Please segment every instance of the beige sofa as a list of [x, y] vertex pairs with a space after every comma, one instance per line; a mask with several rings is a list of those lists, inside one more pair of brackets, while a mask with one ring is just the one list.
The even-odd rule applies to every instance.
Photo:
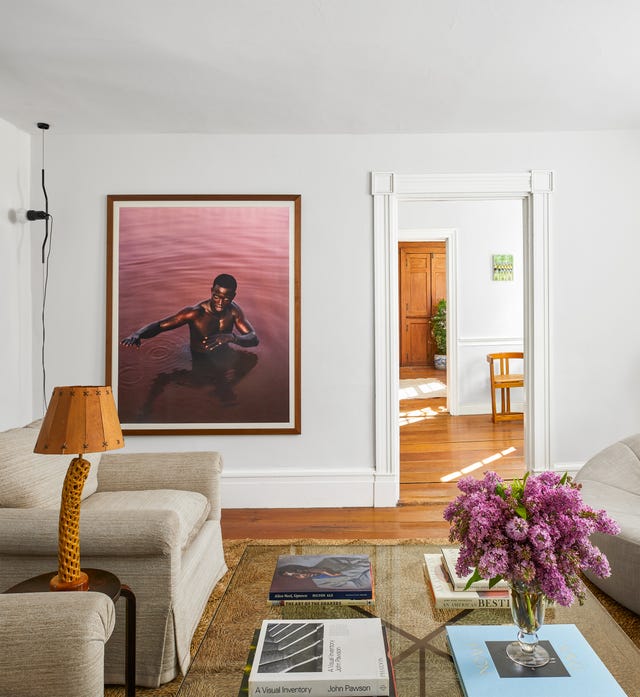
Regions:
[[582, 495], [585, 502], [595, 509], [604, 509], [620, 526], [621, 532], [614, 536], [594, 533], [591, 539], [608, 558], [611, 568], [611, 577], [601, 578], [589, 572], [585, 574], [593, 583], [618, 602], [640, 615], [640, 586], [638, 582], [638, 574], [640, 567], [640, 434], [636, 434], [611, 445], [595, 455], [583, 466], [575, 478], [582, 486]]
[[113, 630], [115, 622], [115, 606], [107, 595], [94, 592], [81, 593], [36, 593], [0, 595], [0, 696], [16, 697], [103, 697], [104, 655], [105, 645]]
[[[186, 453], [109, 454], [87, 455], [93, 464], [83, 491], [80, 530], [81, 559], [82, 567], [104, 569], [117, 575], [136, 594], [137, 614], [136, 684], [154, 688], [188, 669], [191, 639], [212, 589], [226, 571], [221, 539], [219, 482], [222, 463], [218, 452], [190, 452]], [[57, 523], [62, 484], [71, 455], [40, 455], [32, 453], [40, 423], [0, 433], [0, 592], [25, 579], [57, 568]], [[124, 684], [125, 601], [116, 604], [116, 626], [105, 652], [105, 684]]]

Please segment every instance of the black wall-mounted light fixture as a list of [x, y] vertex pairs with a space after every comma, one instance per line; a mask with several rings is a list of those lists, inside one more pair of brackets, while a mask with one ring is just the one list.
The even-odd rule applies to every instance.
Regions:
[[51, 218], [48, 207], [48, 197], [45, 185], [45, 171], [44, 132], [50, 128], [49, 124], [44, 122], [37, 122], [37, 127], [42, 130], [43, 135], [42, 144], [42, 159], [41, 182], [43, 192], [45, 200], [45, 210], [37, 210], [33, 209], [16, 211], [15, 218], [16, 222], [20, 222], [24, 223], [39, 220], [45, 220], [45, 235], [42, 246], [41, 260], [44, 265], [45, 261], [45, 250], [49, 234], [49, 222]]
[[[50, 127], [48, 123], [42, 122], [37, 122], [37, 126], [42, 132], [42, 158], [41, 183], [45, 201], [45, 210], [39, 210], [31, 209], [27, 210], [23, 209], [12, 211], [11, 220], [18, 223], [25, 223], [40, 220], [45, 220], [45, 234], [42, 246], [41, 256], [43, 267], [42, 310], [41, 314], [42, 330], [42, 346], [41, 353], [42, 375], [43, 404], [46, 411], [47, 406], [45, 353], [46, 337], [45, 314], [49, 273], [49, 260], [52, 248], [53, 230], [53, 217], [49, 212], [49, 203], [45, 183], [45, 133]], [[47, 241], [49, 246], [47, 252]]]

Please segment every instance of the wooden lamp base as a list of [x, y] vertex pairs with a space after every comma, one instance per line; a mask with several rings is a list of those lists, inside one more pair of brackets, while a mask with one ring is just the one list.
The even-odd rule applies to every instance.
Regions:
[[81, 571], [78, 578], [71, 581], [63, 581], [57, 573], [50, 581], [49, 583], [51, 591], [87, 591], [89, 587], [88, 575], [84, 572]]
[[54, 591], [87, 591], [89, 586], [87, 574], [80, 569], [80, 556], [79, 533], [81, 496], [84, 484], [90, 470], [90, 462], [79, 455], [70, 462], [63, 486], [58, 531], [58, 574], [53, 577], [50, 582], [50, 589]]

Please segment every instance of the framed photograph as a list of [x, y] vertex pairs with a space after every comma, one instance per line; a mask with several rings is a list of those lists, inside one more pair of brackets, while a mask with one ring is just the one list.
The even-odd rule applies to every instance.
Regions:
[[108, 212], [106, 382], [112, 385], [124, 434], [300, 434], [300, 253], [301, 195], [108, 195]]

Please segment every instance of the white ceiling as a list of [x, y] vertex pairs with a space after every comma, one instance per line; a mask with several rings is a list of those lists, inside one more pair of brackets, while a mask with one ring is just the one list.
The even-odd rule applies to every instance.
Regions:
[[640, 0], [107, 0], [0, 0], [0, 117], [29, 132], [37, 132], [36, 121], [47, 121], [60, 133], [402, 133], [617, 129], [640, 129]]

